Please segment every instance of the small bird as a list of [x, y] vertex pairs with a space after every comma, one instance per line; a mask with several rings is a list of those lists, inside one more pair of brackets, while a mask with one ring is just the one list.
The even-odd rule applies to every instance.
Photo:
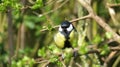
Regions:
[[57, 46], [58, 47], [62, 49], [69, 48], [73, 48], [74, 47], [73, 42], [75, 39], [75, 34], [76, 30], [72, 23], [71, 23], [68, 21], [63, 21], [59, 27], [58, 32], [54, 37], [54, 40]]

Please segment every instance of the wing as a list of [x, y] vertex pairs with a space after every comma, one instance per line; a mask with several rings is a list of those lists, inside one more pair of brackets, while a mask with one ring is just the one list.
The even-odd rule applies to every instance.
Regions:
[[70, 42], [72, 47], [76, 47], [77, 45], [77, 37], [78, 39], [76, 30], [72, 30], [70, 34], [70, 37], [69, 42]]

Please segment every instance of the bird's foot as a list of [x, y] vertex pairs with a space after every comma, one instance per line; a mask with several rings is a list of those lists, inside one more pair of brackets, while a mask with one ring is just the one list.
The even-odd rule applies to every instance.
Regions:
[[74, 49], [73, 52], [73, 56], [75, 59], [78, 55], [78, 50]]
[[59, 57], [60, 62], [61, 61], [64, 60], [65, 57], [64, 54], [60, 54]]

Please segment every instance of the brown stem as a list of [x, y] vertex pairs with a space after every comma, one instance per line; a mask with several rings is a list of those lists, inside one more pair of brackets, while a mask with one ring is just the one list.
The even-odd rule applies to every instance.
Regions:
[[108, 3], [106, 4], [110, 7], [113, 7], [120, 6], [120, 3], [116, 4], [112, 4]]
[[[21, 41], [20, 44], [21, 49], [24, 49], [25, 43], [25, 27], [23, 23], [24, 21], [23, 22], [24, 17], [25, 9], [24, 9], [22, 10], [21, 11], [22, 23], [20, 29], [21, 27], [20, 32], [21, 30], [20, 41]], [[23, 7], [25, 7], [26, 1], [27, 0], [21, 0], [21, 5], [22, 3]]]
[[14, 50], [13, 47], [14, 49], [13, 42], [13, 31], [12, 26], [13, 28], [12, 19], [13, 21], [12, 16], [12, 10], [9, 6], [8, 9], [7, 13], [8, 25], [8, 40], [9, 52], [9, 62], [11, 65], [11, 59], [14, 54]]

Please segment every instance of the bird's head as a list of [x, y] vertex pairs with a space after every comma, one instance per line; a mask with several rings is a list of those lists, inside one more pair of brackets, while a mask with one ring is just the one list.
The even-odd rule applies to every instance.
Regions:
[[74, 28], [72, 24], [73, 23], [71, 23], [68, 21], [64, 21], [64, 23], [63, 21], [59, 27], [59, 31], [62, 32], [71, 32]]

